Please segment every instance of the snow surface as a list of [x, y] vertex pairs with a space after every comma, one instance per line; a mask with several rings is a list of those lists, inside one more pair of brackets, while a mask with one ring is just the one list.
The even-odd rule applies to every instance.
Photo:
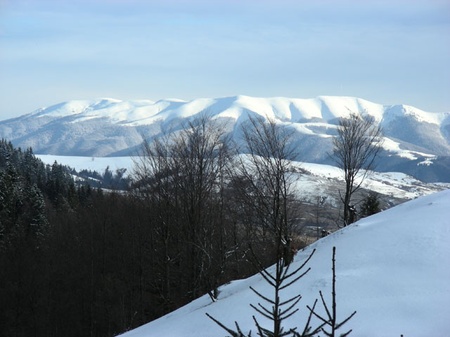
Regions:
[[[303, 327], [307, 312], [306, 305], [312, 305], [321, 289], [329, 303], [331, 290], [331, 261], [332, 247], [337, 246], [337, 305], [338, 319], [343, 319], [356, 310], [356, 314], [345, 327], [354, 331], [349, 336], [378, 337], [382, 336], [429, 337], [445, 337], [450, 335], [450, 189], [416, 199], [359, 221], [318, 241], [296, 255], [292, 268], [300, 265], [313, 249], [318, 249], [308, 264], [312, 269], [306, 276], [287, 289], [284, 299], [302, 293], [302, 299], [299, 304], [300, 311], [285, 322], [285, 327]], [[266, 322], [249, 306], [261, 301], [250, 289], [249, 285], [270, 298], [272, 290], [259, 274], [246, 279], [234, 281], [221, 287], [218, 301], [213, 303], [206, 295], [163, 317], [126, 333], [120, 337], [198, 337], [227, 336], [225, 332], [204, 314], [208, 313], [231, 328], [236, 320], [245, 333], [252, 329], [252, 336], [257, 334], [251, 317], [255, 314], [264, 326]]]
[[393, 140], [385, 137], [383, 140], [382, 148], [386, 150], [386, 151], [397, 154], [397, 156], [405, 158], [412, 160], [416, 160], [419, 156], [424, 157], [428, 157], [430, 160], [436, 156], [431, 155], [421, 152], [406, 150], [402, 149], [400, 143]]
[[212, 111], [223, 117], [230, 117], [237, 119], [246, 111], [251, 111], [265, 117], [278, 121], [286, 121], [295, 122], [301, 119], [322, 119], [327, 122], [358, 112], [372, 116], [376, 122], [386, 121], [401, 115], [411, 115], [421, 122], [425, 122], [433, 124], [439, 124], [449, 117], [449, 113], [438, 113], [426, 112], [414, 107], [403, 105], [393, 107], [399, 108], [387, 116], [384, 112], [392, 107], [371, 102], [360, 98], [341, 96], [323, 96], [307, 99], [279, 97], [264, 98], [240, 95], [233, 97], [211, 98], [200, 98], [189, 101], [174, 99], [168, 99], [156, 101], [146, 100], [133, 100], [125, 101], [109, 98], [104, 98], [90, 101], [86, 100], [74, 100], [37, 110], [30, 115], [34, 117], [64, 117], [77, 115], [81, 118], [74, 120], [80, 122], [88, 118], [110, 118], [113, 123], [124, 123], [128, 125], [147, 125], [159, 120], [193, 116], [203, 111]]
[[[421, 196], [430, 194], [443, 189], [447, 186], [450, 187], [450, 184], [437, 185], [431, 184], [425, 184], [414, 178], [406, 174], [399, 172], [369, 172], [365, 178], [361, 186], [366, 189], [374, 191], [378, 193], [399, 198], [408, 199], [413, 199]], [[343, 182], [343, 174], [341, 170], [334, 166], [310, 163], [295, 163], [293, 164], [308, 172], [312, 176], [304, 175], [300, 175], [297, 190], [304, 194], [314, 196], [330, 196], [329, 185], [322, 179], [332, 179]], [[360, 176], [356, 176], [356, 182], [360, 180]]]
[[[336, 132], [339, 118], [347, 116], [352, 113], [371, 116], [384, 130], [384, 149], [397, 160], [398, 170], [407, 170], [411, 173], [414, 169], [409, 161], [450, 155], [450, 141], [449, 136], [450, 112], [434, 113], [425, 111], [405, 105], [385, 105], [374, 103], [357, 97], [325, 96], [305, 99], [297, 98], [275, 97], [268, 98], [239, 95], [230, 97], [212, 98], [201, 98], [185, 101], [175, 99], [153, 100], [129, 100], [125, 101], [108, 98], [92, 100], [73, 100], [37, 110], [30, 114], [17, 118], [0, 122], [0, 136], [12, 141], [15, 146], [25, 148], [32, 147], [35, 153], [67, 155], [108, 156], [135, 154], [135, 149], [140, 146], [143, 134], [148, 139], [175, 132], [200, 116], [206, 116], [219, 121], [237, 144], [243, 142], [239, 131], [242, 124], [247, 122], [250, 116], [267, 118], [294, 131], [293, 138], [309, 157], [303, 160], [321, 163], [328, 162], [332, 139]], [[426, 164], [441, 162], [440, 158], [436, 160], [428, 159]], [[430, 170], [441, 170], [431, 166]], [[380, 168], [385, 164], [382, 160]]]
[[96, 171], [103, 174], [108, 166], [110, 170], [114, 172], [115, 170], [125, 168], [128, 174], [132, 169], [134, 164], [133, 157], [128, 156], [118, 157], [95, 157], [73, 156], [44, 155], [39, 155], [34, 155], [38, 158], [45, 164], [52, 165], [55, 161], [59, 164], [65, 165], [73, 168], [78, 171], [85, 170]]

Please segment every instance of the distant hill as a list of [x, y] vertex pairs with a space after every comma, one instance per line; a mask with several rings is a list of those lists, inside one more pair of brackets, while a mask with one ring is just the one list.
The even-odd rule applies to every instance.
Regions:
[[220, 98], [206, 98], [187, 101], [171, 99], [154, 102], [147, 100], [123, 101], [111, 99], [102, 99], [90, 101], [81, 100], [65, 102], [46, 108], [42, 108], [21, 117], [0, 121], [0, 136], [23, 148], [32, 147], [35, 154], [45, 154], [77, 156], [120, 156], [135, 155], [139, 149], [143, 137], [149, 139], [182, 129], [188, 121], [201, 115], [206, 115], [226, 123], [228, 131], [234, 140], [239, 143], [239, 127], [251, 116], [258, 115], [269, 118], [286, 127], [293, 129], [295, 141], [301, 149], [301, 161], [314, 163], [331, 164], [329, 154], [332, 149], [332, 137], [335, 133], [339, 118], [347, 116], [351, 113], [358, 113], [371, 116], [383, 128], [385, 137], [384, 148], [376, 170], [383, 172], [396, 171], [405, 173], [427, 182], [450, 182], [450, 112], [438, 113], [426, 112], [408, 105], [381, 105], [360, 98], [323, 96], [312, 99], [284, 98], [262, 98], [243, 96]]

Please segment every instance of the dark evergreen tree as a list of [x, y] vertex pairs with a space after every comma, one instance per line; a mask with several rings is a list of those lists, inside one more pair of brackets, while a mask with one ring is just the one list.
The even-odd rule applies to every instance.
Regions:
[[69, 168], [63, 165], [59, 164], [55, 161], [51, 166], [47, 166], [47, 180], [45, 189], [48, 196], [50, 200], [57, 208], [61, 208], [69, 211], [72, 206], [71, 202], [73, 201], [72, 197], [75, 193], [75, 187], [73, 179], [70, 173]]
[[47, 228], [46, 208], [43, 194], [37, 186], [38, 177], [36, 168], [43, 167], [33, 156], [31, 150], [23, 152], [19, 149], [14, 149], [10, 144], [2, 141], [0, 145], [0, 239], [0, 269], [8, 271], [7, 273], [1, 273], [0, 282], [2, 286], [0, 290], [0, 303], [8, 303], [0, 313], [0, 322], [2, 326], [2, 334], [19, 336], [26, 335], [39, 335], [42, 327], [41, 323], [43, 299], [45, 295], [45, 274], [41, 272], [45, 264], [43, 259]]
[[113, 178], [113, 173], [110, 169], [109, 166], [107, 166], [102, 176], [104, 185], [107, 186], [111, 185]]
[[27, 189], [27, 197], [29, 206], [27, 223], [29, 227], [28, 229], [29, 233], [39, 239], [45, 235], [47, 230], [48, 222], [45, 212], [46, 212], [45, 207], [46, 208], [43, 194], [36, 184], [34, 184]]
[[23, 208], [25, 201], [26, 186], [25, 186], [23, 178], [19, 174], [14, 166], [11, 162], [7, 161], [6, 166], [3, 170], [0, 170], [0, 246], [8, 245], [11, 244], [11, 240], [14, 236], [18, 236], [21, 229], [21, 220], [24, 216]]
[[379, 196], [378, 194], [374, 192], [370, 192], [363, 200], [362, 204], [360, 208], [360, 214], [362, 218], [365, 217], [375, 214], [381, 211], [380, 201]]
[[7, 163], [11, 163], [12, 153], [13, 155], [14, 149], [14, 148], [11, 142], [6, 141], [5, 139], [1, 139], [0, 142], [0, 168], [5, 168]]

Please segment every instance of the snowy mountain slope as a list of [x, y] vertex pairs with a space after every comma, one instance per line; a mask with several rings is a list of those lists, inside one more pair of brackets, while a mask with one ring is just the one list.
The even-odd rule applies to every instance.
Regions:
[[[450, 166], [450, 113], [429, 113], [407, 105], [385, 106], [358, 98], [324, 96], [311, 99], [285, 98], [262, 98], [243, 96], [221, 98], [206, 98], [184, 101], [173, 99], [154, 102], [147, 100], [125, 101], [110, 99], [103, 99], [91, 101], [72, 101], [41, 109], [18, 118], [0, 121], [0, 137], [10, 140], [16, 145], [25, 148], [31, 146], [36, 154], [46, 154], [88, 156], [120, 156], [136, 154], [143, 136], [147, 138], [157, 137], [163, 133], [173, 132], [182, 128], [193, 118], [205, 114], [226, 124], [236, 141], [240, 141], [238, 132], [240, 125], [248, 120], [248, 116], [259, 115], [291, 128], [295, 131], [295, 142], [302, 148], [300, 161], [331, 164], [329, 156], [332, 146], [332, 137], [335, 133], [339, 118], [347, 116], [352, 112], [369, 115], [384, 128], [386, 138], [385, 147], [380, 164], [377, 169], [381, 171], [401, 171], [427, 181], [450, 181], [450, 175], [446, 171]], [[433, 165], [422, 166], [423, 161]]]
[[[311, 305], [318, 296], [319, 289], [324, 292], [326, 300], [330, 302], [331, 284], [331, 254], [333, 245], [337, 247], [337, 308], [338, 318], [342, 319], [356, 310], [357, 314], [345, 327], [354, 329], [350, 335], [355, 337], [404, 336], [412, 337], [447, 336], [450, 330], [450, 283], [450, 247], [448, 243], [450, 239], [450, 190], [437, 193], [416, 199], [359, 221], [318, 241], [296, 255], [293, 267], [299, 266], [315, 247], [316, 252], [309, 263], [311, 270], [306, 276], [286, 290], [285, 299], [301, 293], [302, 298], [299, 304], [300, 311], [285, 322], [285, 327], [303, 327], [307, 312], [306, 305]], [[262, 324], [267, 323], [248, 305], [257, 303], [261, 300], [250, 290], [249, 285], [270, 298], [272, 290], [259, 274], [246, 279], [234, 281], [221, 287], [218, 301], [212, 303], [208, 294], [161, 318], [121, 335], [123, 337], [150, 337], [155, 336], [178, 337], [201, 337], [226, 336], [226, 332], [206, 317], [205, 312], [213, 316], [229, 327], [234, 327], [234, 321], [238, 322], [244, 332], [255, 331], [252, 315], [256, 314]]]

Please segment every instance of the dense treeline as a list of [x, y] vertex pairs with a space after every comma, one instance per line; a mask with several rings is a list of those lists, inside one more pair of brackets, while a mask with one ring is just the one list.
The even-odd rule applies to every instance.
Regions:
[[[207, 119], [198, 119], [175, 136], [163, 137], [152, 143], [144, 143], [141, 162], [137, 163], [128, 192], [104, 190], [74, 180], [71, 170], [59, 164], [45, 165], [34, 156], [31, 149], [22, 151], [3, 139], [0, 143], [0, 302], [0, 336], [113, 336], [154, 319], [206, 293], [215, 301], [219, 297], [218, 286], [230, 280], [255, 273], [258, 268], [248, 261], [251, 255], [258, 255], [264, 264], [272, 263], [278, 258], [280, 247], [275, 247], [274, 235], [280, 231], [276, 228], [279, 221], [283, 223], [283, 238], [289, 236], [294, 225], [285, 215], [292, 212], [297, 217], [299, 202], [291, 194], [275, 195], [281, 191], [278, 185], [275, 190], [266, 173], [257, 170], [270, 169], [271, 161], [258, 164], [258, 152], [249, 147], [255, 166], [242, 160], [234, 161], [231, 146], [222, 129]], [[248, 130], [257, 133], [260, 121], [255, 120]], [[260, 145], [277, 133], [262, 136]], [[280, 163], [285, 164], [281, 154]], [[123, 177], [118, 172], [114, 177]]]
[[[160, 261], [158, 241], [154, 238], [156, 230], [152, 226], [152, 214], [150, 206], [130, 194], [106, 192], [92, 188], [88, 185], [76, 185], [68, 168], [58, 164], [45, 165], [33, 155], [31, 150], [14, 149], [11, 143], [2, 140], [0, 144], [0, 304], [0, 336], [112, 336], [160, 316], [194, 297], [181, 284], [173, 294], [180, 298], [169, 306], [161, 294], [159, 277]], [[181, 278], [185, 267], [179, 264], [177, 277]]]
[[0, 336], [112, 336], [164, 314], [169, 308], [163, 308], [154, 277], [157, 264], [152, 250], [157, 248], [152, 240], [152, 229], [149, 225], [148, 206], [130, 195], [121, 193], [104, 193], [100, 190], [94, 190], [88, 185], [76, 186], [68, 168], [58, 164], [45, 165], [33, 155], [31, 150], [14, 149], [11, 143], [1, 140], [0, 147], [0, 302]]

